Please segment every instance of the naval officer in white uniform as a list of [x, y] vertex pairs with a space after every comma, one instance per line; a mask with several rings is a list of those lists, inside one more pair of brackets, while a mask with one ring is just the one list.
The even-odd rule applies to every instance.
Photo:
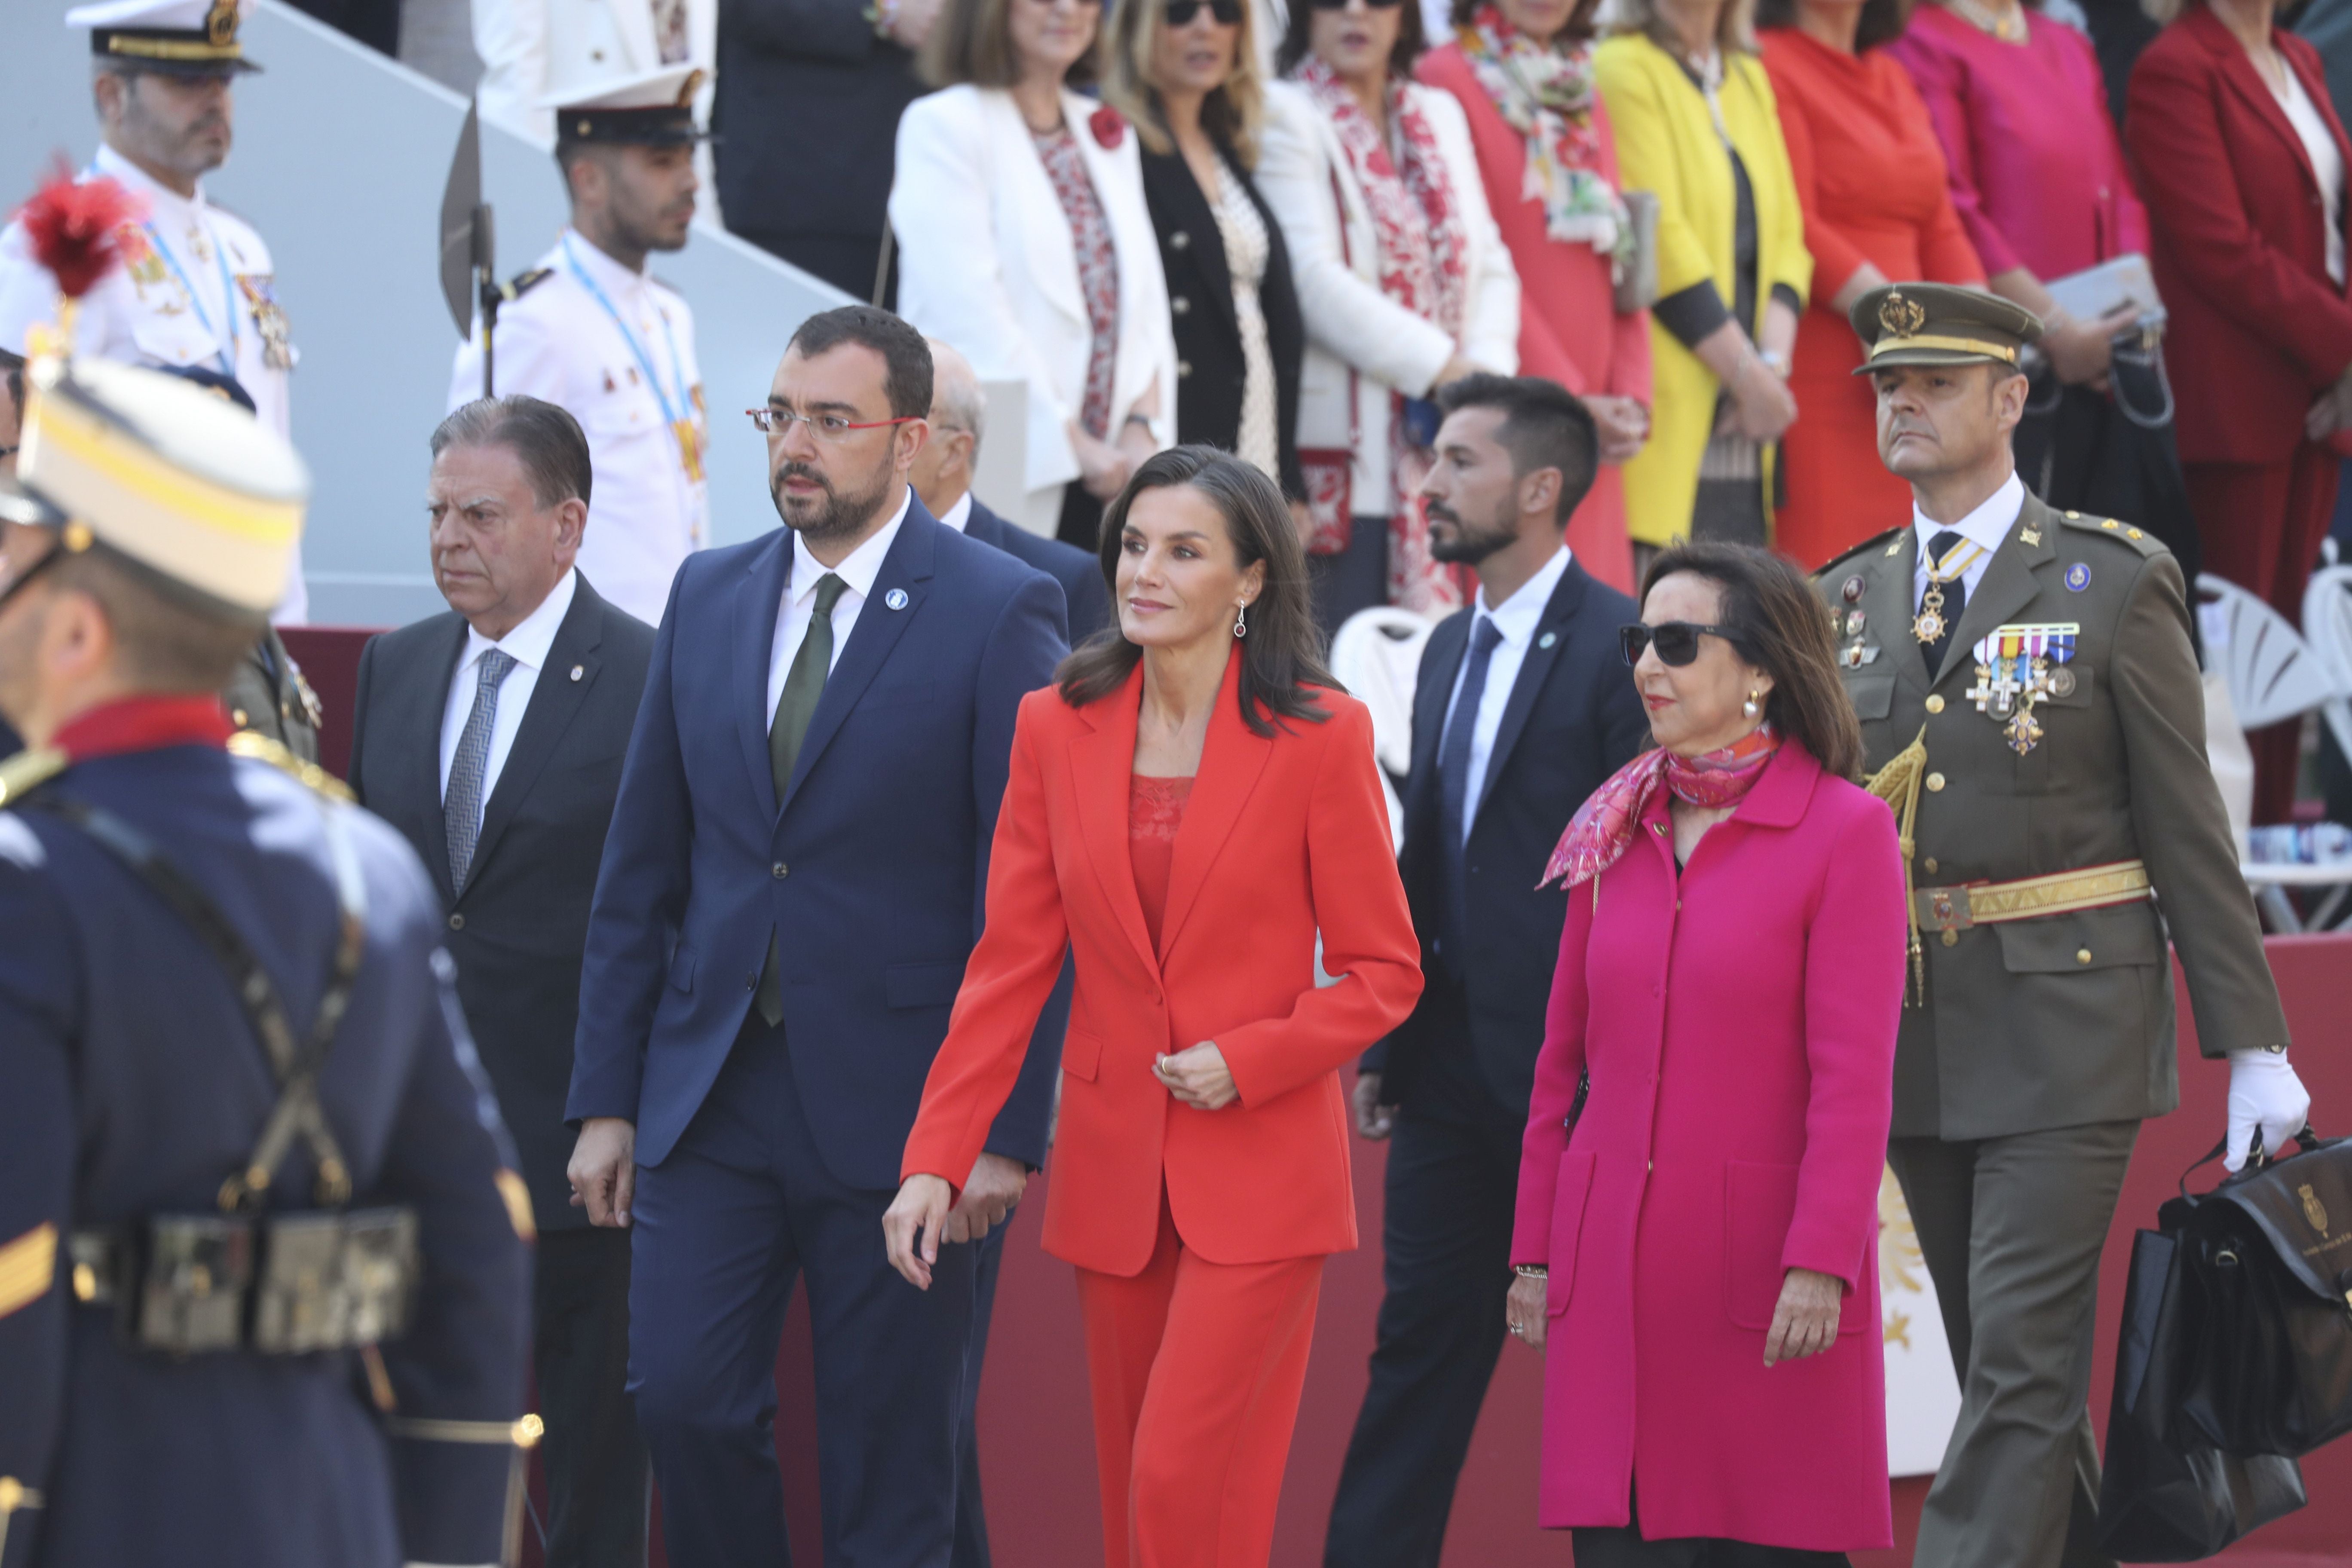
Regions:
[[[695, 352], [693, 318], [683, 298], [646, 271], [648, 254], [684, 247], [700, 185], [691, 158], [700, 138], [692, 110], [699, 72], [677, 66], [555, 96], [557, 159], [570, 190], [572, 220], [551, 249], [512, 283], [497, 320], [491, 361], [497, 395], [527, 394], [563, 406], [578, 419], [589, 439], [593, 466], [591, 510], [577, 563], [605, 598], [647, 624], [658, 624], [675, 572], [688, 553], [707, 544], [707, 416]], [[449, 397], [451, 410], [484, 395], [482, 341], [479, 323], [456, 358]]]
[[[298, 358], [268, 247], [250, 224], [207, 201], [201, 176], [225, 163], [234, 140], [233, 78], [261, 68], [245, 57], [237, 31], [253, 0], [104, 0], [68, 11], [67, 25], [91, 29], [94, 70], [93, 95], [103, 140], [82, 177], [110, 176], [143, 204], [146, 216], [122, 235], [125, 263], [85, 294], [75, 323], [75, 354], [166, 368], [199, 367], [231, 376], [248, 392], [259, 418], [280, 437], [289, 437], [289, 376]], [[59, 297], [55, 279], [34, 261], [22, 226], [12, 223], [0, 237], [0, 348], [23, 355], [33, 330], [58, 321]], [[307, 597], [298, 552], [275, 621], [298, 625], [307, 618]]]

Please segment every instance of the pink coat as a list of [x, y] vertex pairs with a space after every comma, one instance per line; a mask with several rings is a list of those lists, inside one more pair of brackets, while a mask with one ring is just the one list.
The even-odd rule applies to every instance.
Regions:
[[[1618, 864], [1571, 894], [1524, 1146], [1512, 1259], [1549, 1266], [1549, 1317], [1539, 1519], [1548, 1527], [1624, 1525], [1634, 1483], [1645, 1535], [1715, 1537], [1803, 1550], [1853, 1551], [1891, 1545], [1876, 1250], [1877, 1213], [1906, 956], [1902, 869], [1889, 808], [1788, 743], [1733, 816], [1708, 831], [1678, 880], [1663, 790]], [[1833, 1349], [1767, 1370], [1763, 1345], [1787, 1268], [1834, 1274], [1848, 1286]], [[1562, 1131], [1580, 1073], [1590, 1069], [1591, 1096], [1571, 1140]]]
[[[1548, 235], [1543, 203], [1525, 192], [1526, 139], [1507, 122], [1479, 82], [1459, 43], [1448, 43], [1422, 56], [1414, 74], [1424, 85], [1450, 91], [1464, 107], [1489, 206], [1521, 281], [1519, 374], [1553, 379], [1579, 396], [1597, 395], [1628, 397], [1649, 406], [1652, 395], [1649, 312], [1616, 313], [1611, 262], [1591, 245], [1557, 242]], [[1605, 582], [1631, 593], [1633, 581], [1621, 468], [1605, 464], [1570, 521], [1567, 541], [1588, 569]], [[1591, 113], [1600, 145], [1599, 171], [1612, 186], [1622, 188], [1608, 116], [1596, 92]]]

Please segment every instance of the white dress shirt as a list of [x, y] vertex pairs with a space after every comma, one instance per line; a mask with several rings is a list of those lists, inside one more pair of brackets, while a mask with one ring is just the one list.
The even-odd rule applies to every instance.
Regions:
[[2293, 68], [2282, 59], [2285, 74], [2284, 89], [2274, 83], [2271, 89], [2304, 147], [2312, 167], [2322, 202], [2326, 233], [2324, 260], [2327, 276], [2340, 287], [2346, 281], [2347, 251], [2342, 222], [2343, 197], [2346, 172], [2334, 135]]
[[1499, 606], [1489, 605], [1483, 584], [1474, 604], [1471, 635], [1448, 701], [1447, 722], [1450, 726], [1469, 668], [1468, 651], [1481, 619], [1493, 622], [1500, 637], [1490, 657], [1486, 682], [1474, 720], [1463, 830], [1465, 843], [1475, 821], [1495, 742], [1513, 688], [1543, 614], [1572, 557], [1565, 544], [1535, 574]]
[[498, 701], [479, 798], [486, 808], [513, 743], [554, 638], [576, 595], [577, 570], [566, 573], [538, 607], [495, 643], [470, 627], [446, 700], [439, 751], [439, 779], [445, 802], [460, 739], [473, 709], [479, 683], [478, 666], [483, 654], [494, 647], [518, 661], [499, 688]]
[[828, 671], [837, 663], [874, 585], [881, 565], [908, 514], [914, 492], [908, 487], [898, 510], [887, 522], [835, 566], [827, 567], [810, 554], [803, 534], [793, 530], [793, 556], [790, 575], [780, 602], [768, 672], [766, 710], [772, 721], [791, 666], [809, 626], [818, 580], [829, 573], [841, 578], [846, 588], [835, 602], [831, 617], [834, 638]]
[[949, 509], [937, 519], [941, 524], [961, 533], [968, 531], [968, 523], [972, 509], [972, 492], [968, 489]]
[[[500, 310], [495, 344], [496, 391], [500, 395], [528, 394], [566, 408], [582, 425], [592, 458], [593, 496], [576, 562], [601, 596], [647, 625], [659, 624], [674, 576], [688, 554], [707, 543], [708, 482], [698, 470], [709, 441], [691, 312], [683, 298], [646, 273], [631, 270], [572, 230], [534, 264], [547, 274]], [[478, 330], [456, 353], [446, 406], [452, 411], [481, 395], [482, 358]], [[698, 451], [692, 469], [671, 417], [687, 419]]]
[[1993, 555], [2018, 520], [2026, 491], [2014, 471], [1989, 499], [1954, 524], [1939, 523], [1925, 516], [1915, 504], [1913, 524], [1917, 532], [1913, 604], [1916, 607], [1924, 597], [1928, 585], [1930, 566], [1935, 564], [1929, 544], [1937, 534], [1950, 529], [1979, 547], [1979, 552], [1965, 567], [1958, 577], [1968, 595], [1973, 595]]

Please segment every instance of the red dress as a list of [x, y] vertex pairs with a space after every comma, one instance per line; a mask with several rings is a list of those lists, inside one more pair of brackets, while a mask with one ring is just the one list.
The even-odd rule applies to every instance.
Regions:
[[[1526, 138], [1505, 120], [1455, 43], [1424, 54], [1414, 73], [1423, 84], [1450, 91], [1463, 105], [1487, 201], [1521, 282], [1519, 374], [1554, 380], [1574, 394], [1622, 396], [1649, 405], [1652, 393], [1649, 314], [1616, 312], [1611, 261], [1591, 245], [1557, 242], [1547, 234], [1544, 204], [1525, 191]], [[1621, 466], [1601, 465], [1591, 489], [1570, 519], [1567, 541], [1587, 570], [1612, 585], [1631, 593], [1633, 579]], [[1622, 189], [1612, 133], [1597, 93], [1591, 114], [1600, 145], [1599, 171], [1611, 185]]]
[[1850, 374], [1863, 363], [1860, 341], [1831, 303], [1862, 264], [1874, 264], [1888, 279], [1982, 285], [1986, 273], [1952, 206], [1944, 156], [1927, 110], [1902, 65], [1883, 48], [1850, 57], [1790, 28], [1763, 32], [1760, 53], [1775, 90], [1814, 266], [1811, 307], [1801, 323], [1790, 384], [1799, 413], [1782, 445], [1787, 501], [1776, 513], [1776, 547], [1811, 570], [1861, 541], [1907, 521], [1912, 504], [1909, 485], [1885, 470], [1876, 444], [1874, 395], [1868, 380]]
[[1160, 943], [1177, 835], [1193, 781], [1189, 777], [1160, 777], [1137, 774], [1131, 778], [1129, 809], [1129, 829], [1131, 868], [1147, 928], [1155, 947]]

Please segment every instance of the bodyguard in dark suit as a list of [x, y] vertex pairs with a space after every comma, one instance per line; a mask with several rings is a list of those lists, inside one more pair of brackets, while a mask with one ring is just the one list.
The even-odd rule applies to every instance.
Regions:
[[939, 340], [926, 340], [933, 361], [933, 391], [929, 436], [911, 469], [910, 479], [922, 504], [945, 525], [1007, 552], [1055, 579], [1062, 587], [1069, 625], [1069, 640], [1074, 647], [1114, 622], [1108, 590], [1098, 558], [1065, 542], [1038, 535], [1002, 519], [979, 500], [971, 488], [985, 423], [986, 401], [975, 373], [959, 351]]
[[[948, 1246], [929, 1292], [899, 1279], [874, 1238], [898, 1184], [899, 1156], [982, 922], [986, 868], [1020, 698], [1045, 683], [1066, 647], [1058, 591], [1048, 578], [934, 521], [907, 483], [931, 405], [930, 358], [919, 333], [894, 316], [862, 305], [823, 312], [801, 324], [757, 419], [769, 432], [770, 487], [787, 528], [746, 544], [691, 556], [672, 586], [633, 736], [592, 913], [569, 1114], [583, 1124], [570, 1174], [595, 1223], [635, 1225], [630, 1380], [664, 1497], [665, 1544], [677, 1563], [772, 1563], [787, 1560], [782, 1492], [771, 1434], [777, 1339], [793, 1282], [805, 1277], [814, 1331], [826, 1562], [946, 1568], [956, 1554], [962, 1415], [980, 1363], [972, 1334], [982, 1245]], [[1043, 1028], [962, 1197], [950, 1241], [993, 1237], [1045, 1151], [1060, 1035]]]
[[940, 10], [941, 0], [902, 0], [878, 6], [861, 0], [719, 0], [717, 85], [712, 121], [719, 205], [730, 230], [860, 300], [872, 298], [894, 169], [896, 130], [903, 108], [926, 90], [915, 73], [913, 54]]
[[1559, 888], [1537, 889], [1543, 867], [1577, 805], [1638, 750], [1649, 727], [1618, 647], [1617, 628], [1639, 617], [1634, 602], [1589, 575], [1563, 545], [1563, 527], [1594, 476], [1598, 442], [1590, 416], [1575, 397], [1550, 381], [1476, 374], [1445, 387], [1436, 463], [1424, 488], [1434, 555], [1474, 565], [1482, 584], [1476, 603], [1441, 622], [1427, 642], [1417, 677], [1402, 874], [1422, 942], [1426, 987], [1413, 1016], [1360, 1063], [1355, 1102], [1361, 1134], [1390, 1141], [1383, 1238], [1385, 1290], [1369, 1387], [1344, 1464], [1325, 1551], [1331, 1568], [1436, 1568], [1460, 1468], [1503, 1341], [1520, 1146], [1567, 904]]
[[457, 990], [516, 1142], [541, 1230], [535, 1263], [535, 1359], [550, 1504], [545, 1553], [551, 1568], [644, 1563], [648, 1465], [625, 1391], [629, 1233], [590, 1227], [564, 1176], [572, 1141], [564, 1121], [591, 897], [654, 638], [653, 629], [605, 602], [573, 565], [589, 514], [592, 473], [585, 435], [562, 407], [523, 395], [461, 406], [435, 431], [428, 501], [434, 574], [452, 610], [371, 640], [360, 662], [349, 780], [362, 802], [402, 831], [425, 861], [447, 914], [445, 942], [457, 966]]

